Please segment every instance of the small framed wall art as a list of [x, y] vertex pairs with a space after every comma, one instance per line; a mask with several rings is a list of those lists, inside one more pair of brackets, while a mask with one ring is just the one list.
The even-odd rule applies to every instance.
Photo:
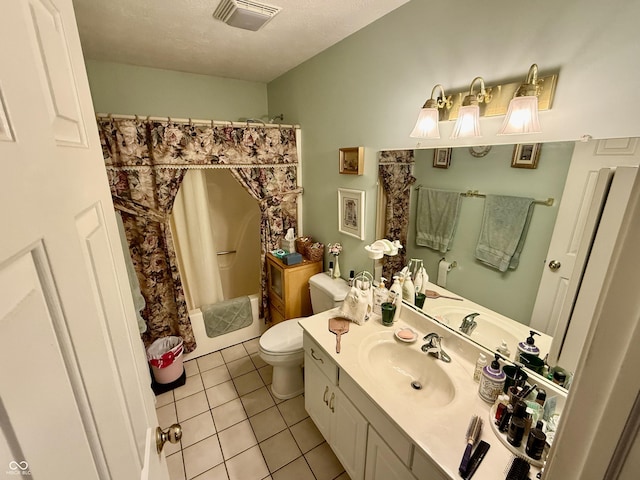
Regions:
[[364, 240], [365, 204], [365, 191], [346, 189], [338, 189], [338, 219], [339, 223], [338, 228], [339, 232]]
[[364, 147], [351, 147], [347, 148], [339, 148], [339, 173], [341, 174], [362, 175], [364, 167]]
[[452, 148], [437, 148], [434, 150], [433, 167], [438, 168], [449, 168], [451, 159]]
[[536, 169], [539, 160], [541, 147], [541, 143], [528, 143], [526, 144], [517, 144], [515, 145], [511, 167], [518, 168]]

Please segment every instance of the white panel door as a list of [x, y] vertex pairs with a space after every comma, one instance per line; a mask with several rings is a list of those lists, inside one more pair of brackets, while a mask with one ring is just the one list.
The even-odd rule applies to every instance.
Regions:
[[0, 472], [50, 479], [168, 479], [165, 459], [156, 453], [153, 434], [157, 422], [146, 359], [137, 326], [100, 147], [71, 0], [14, 0], [3, 3], [0, 18], [0, 167], [3, 173], [0, 191], [0, 343]]
[[640, 138], [623, 138], [602, 140], [584, 143], [580, 142], [576, 143], [550, 245], [545, 262], [545, 266], [533, 311], [530, 326], [538, 330], [554, 336], [565, 302], [573, 304], [576, 292], [568, 292], [573, 274], [581, 274], [584, 264], [584, 257], [581, 257], [581, 243], [584, 238], [592, 236], [593, 232], [588, 231], [589, 210], [598, 187], [598, 173], [603, 168], [619, 166], [632, 166], [640, 164]]

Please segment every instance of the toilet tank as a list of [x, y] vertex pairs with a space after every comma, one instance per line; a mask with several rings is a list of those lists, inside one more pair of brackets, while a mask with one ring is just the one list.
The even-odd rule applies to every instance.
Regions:
[[333, 279], [326, 273], [319, 273], [312, 276], [309, 280], [309, 286], [313, 313], [319, 313], [331, 309], [340, 305], [346, 296], [350, 289], [347, 282], [341, 278]]

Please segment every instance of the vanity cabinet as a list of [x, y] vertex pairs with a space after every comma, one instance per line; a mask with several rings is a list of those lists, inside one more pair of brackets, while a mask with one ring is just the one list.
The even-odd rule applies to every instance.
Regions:
[[308, 282], [310, 277], [322, 271], [322, 261], [315, 262], [304, 259], [301, 263], [289, 266], [285, 264], [271, 253], [267, 253], [267, 270], [269, 305], [270, 313], [273, 324], [289, 319], [312, 315], [312, 310]]
[[317, 346], [305, 348], [305, 408], [316, 425], [331, 447], [352, 480], [363, 480], [364, 474], [368, 423], [364, 416], [360, 413], [339, 388], [337, 384], [337, 366]]
[[387, 480], [391, 479], [400, 480], [415, 480], [415, 478], [401, 460], [396, 456], [391, 448], [385, 443], [377, 432], [369, 425], [366, 461], [365, 480]]

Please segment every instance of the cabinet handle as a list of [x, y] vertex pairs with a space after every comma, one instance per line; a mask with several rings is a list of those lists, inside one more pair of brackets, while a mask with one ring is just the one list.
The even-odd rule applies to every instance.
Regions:
[[326, 405], [328, 405], [327, 395], [329, 391], [329, 388], [330, 387], [326, 386], [323, 396], [323, 400]]
[[335, 393], [332, 393], [329, 403], [329, 407], [332, 413], [334, 413], [335, 412], [334, 407]]
[[322, 362], [320, 363], [324, 363], [324, 362], [323, 358], [319, 357], [316, 356], [313, 348], [311, 348], [311, 354], [312, 358], [316, 360]]

